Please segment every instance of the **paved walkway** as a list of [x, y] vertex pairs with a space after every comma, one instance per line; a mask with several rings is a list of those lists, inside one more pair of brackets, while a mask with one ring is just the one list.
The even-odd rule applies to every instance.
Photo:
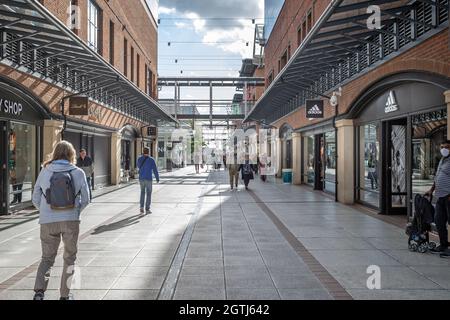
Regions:
[[[165, 174], [161, 184], [154, 186], [153, 214], [143, 217], [139, 216], [137, 199], [139, 190], [137, 184], [99, 197], [83, 214], [78, 260], [79, 271], [74, 292], [76, 299], [412, 299], [450, 299], [450, 261], [430, 254], [410, 253], [407, 249], [407, 240], [403, 229], [365, 214], [360, 209], [335, 203], [332, 199], [303, 187], [253, 181], [250, 190], [229, 191], [226, 172], [193, 174], [194, 169], [190, 167]], [[40, 254], [39, 229], [35, 219], [0, 231], [0, 299], [28, 299], [32, 297], [35, 272]], [[379, 266], [381, 271], [381, 290], [367, 289], [367, 268], [372, 265]], [[53, 271], [47, 298], [57, 299], [62, 260], [60, 255]]]

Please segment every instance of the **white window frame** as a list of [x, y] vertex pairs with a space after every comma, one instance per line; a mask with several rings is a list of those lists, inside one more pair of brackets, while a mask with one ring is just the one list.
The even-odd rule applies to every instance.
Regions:
[[99, 24], [99, 8], [96, 3], [92, 0], [88, 0], [88, 43], [89, 47], [90, 47], [97, 52], [98, 52], [99, 45], [98, 43], [99, 27], [98, 22]]

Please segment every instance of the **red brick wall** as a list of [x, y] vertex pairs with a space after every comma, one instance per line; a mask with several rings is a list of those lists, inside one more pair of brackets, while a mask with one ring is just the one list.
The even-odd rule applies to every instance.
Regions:
[[275, 25], [265, 47], [265, 78], [267, 79], [273, 70], [273, 77], [274, 79], [279, 72], [278, 67], [278, 62], [290, 44], [291, 47], [291, 56], [298, 47], [297, 32], [302, 23], [306, 18], [309, 11], [312, 10], [313, 24], [315, 23], [328, 6], [330, 2], [329, 0], [286, 0]]
[[[447, 29], [386, 63], [343, 86], [343, 95], [339, 101], [339, 113], [345, 113], [365, 90], [375, 83], [386, 77], [400, 72], [409, 71], [423, 71], [433, 73], [444, 76], [450, 77], [450, 65], [449, 30]], [[307, 120], [305, 114], [305, 109], [303, 106], [292, 113], [280, 119], [273, 124], [280, 128], [284, 123], [288, 123], [294, 128], [300, 128], [307, 125], [316, 123], [322, 120]], [[333, 108], [329, 106], [328, 101], [325, 101], [325, 118], [333, 117], [334, 113]]]
[[[135, 72], [134, 83], [137, 84], [137, 72], [139, 72], [140, 81], [139, 86], [142, 91], [146, 92], [145, 83], [145, 64], [157, 75], [157, 50], [158, 34], [156, 22], [147, 13], [146, 9], [140, 0], [95, 0], [102, 12], [102, 28], [103, 32], [102, 41], [102, 55], [106, 61], [110, 62], [110, 21], [114, 22], [114, 65], [119, 71], [124, 72], [124, 38], [126, 37], [128, 41], [128, 55], [131, 53], [130, 47], [133, 46], [135, 55], [134, 60], [134, 66]], [[54, 15], [66, 25], [68, 24], [70, 0], [42, 0], [41, 3]], [[80, 22], [81, 28], [74, 31], [82, 40], [86, 42], [88, 38], [88, 0], [77, 0], [77, 4], [81, 10]], [[130, 80], [131, 57], [128, 56], [128, 76]], [[139, 53], [140, 59], [140, 70], [137, 71], [136, 58]], [[158, 90], [153, 90], [155, 99]], [[156, 81], [152, 84], [156, 89]]]

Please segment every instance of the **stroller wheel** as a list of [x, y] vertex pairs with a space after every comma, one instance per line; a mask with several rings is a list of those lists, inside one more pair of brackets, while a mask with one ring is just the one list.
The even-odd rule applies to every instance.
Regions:
[[428, 251], [428, 247], [427, 244], [421, 244], [418, 248], [418, 252], [421, 253], [426, 253]]
[[417, 252], [418, 250], [418, 245], [414, 243], [410, 243], [412, 244], [409, 244], [409, 250], [412, 252]]
[[435, 249], [437, 246], [438, 245], [434, 242], [429, 242], [428, 245], [428, 249], [431, 250]]

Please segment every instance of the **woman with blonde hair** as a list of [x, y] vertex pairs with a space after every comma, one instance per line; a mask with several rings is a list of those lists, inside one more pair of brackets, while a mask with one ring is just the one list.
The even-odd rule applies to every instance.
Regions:
[[60, 290], [60, 300], [71, 300], [70, 292], [71, 282], [73, 278], [77, 249], [81, 211], [90, 203], [89, 191], [85, 174], [82, 170], [76, 167], [76, 152], [71, 142], [63, 141], [57, 144], [50, 159], [44, 163], [35, 185], [33, 195], [33, 203], [40, 213], [40, 234], [42, 250], [42, 259], [38, 268], [35, 285], [35, 293], [34, 300], [44, 300], [44, 294], [47, 289], [50, 273], [56, 258], [61, 239], [64, 245], [64, 264]]

